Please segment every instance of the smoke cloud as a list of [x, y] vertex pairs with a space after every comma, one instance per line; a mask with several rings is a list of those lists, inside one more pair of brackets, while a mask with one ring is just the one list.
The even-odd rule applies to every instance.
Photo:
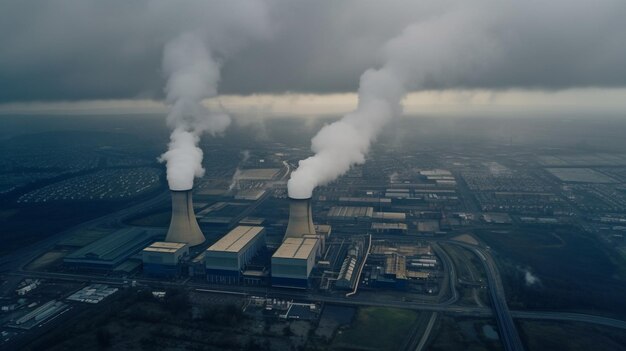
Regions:
[[[218, 87], [221, 77], [220, 73], [221, 61], [231, 56], [247, 44], [250, 39], [267, 38], [271, 32], [268, 5], [262, 0], [237, 3], [199, 2], [196, 8], [185, 8], [185, 10], [197, 10], [203, 13], [204, 22], [192, 30], [185, 31], [164, 45], [162, 60], [162, 71], [167, 80], [165, 88], [165, 101], [169, 110], [166, 123], [172, 130], [168, 151], [161, 155], [159, 160], [166, 163], [168, 184], [171, 190], [190, 190], [193, 186], [194, 178], [203, 176], [205, 171], [202, 165], [203, 153], [198, 144], [204, 132], [214, 136], [224, 132], [231, 123], [231, 119], [225, 112], [220, 104], [204, 105], [203, 100], [218, 96]], [[185, 11], [174, 11], [182, 15]]]
[[327, 184], [348, 171], [352, 165], [364, 163], [371, 144], [385, 124], [402, 112], [401, 100], [412, 89], [421, 89], [428, 81], [454, 81], [472, 74], [478, 69], [490, 63], [489, 57], [497, 57], [497, 48], [487, 29], [495, 21], [481, 13], [468, 9], [460, 8], [439, 17], [410, 25], [398, 36], [387, 42], [383, 49], [383, 63], [380, 68], [367, 70], [362, 74], [358, 91], [359, 102], [356, 110], [346, 115], [338, 121], [323, 127], [312, 140], [311, 148], [315, 155], [300, 161], [298, 169], [292, 173], [288, 186], [289, 196], [293, 198], [310, 198], [316, 186]]
[[219, 65], [213, 58], [205, 43], [195, 33], [185, 33], [167, 44], [164, 49], [163, 62], [163, 70], [168, 78], [166, 88], [166, 100], [169, 110], [166, 123], [173, 129], [167, 151], [158, 159], [162, 162], [166, 162], [168, 183], [171, 190], [187, 190], [192, 188], [194, 177], [202, 177], [205, 171], [202, 165], [203, 152], [198, 146], [201, 134], [207, 132], [213, 135], [223, 132], [231, 122], [230, 117], [221, 111], [210, 111], [202, 104], [202, 100], [217, 96], [217, 87], [220, 77]]
[[532, 274], [529, 270], [525, 270], [524, 273], [524, 277], [525, 283], [527, 286], [531, 286], [539, 283], [540, 282], [539, 278]]

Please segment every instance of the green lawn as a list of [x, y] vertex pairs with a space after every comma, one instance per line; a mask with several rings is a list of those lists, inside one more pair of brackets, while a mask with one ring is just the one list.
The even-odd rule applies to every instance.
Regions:
[[338, 349], [388, 350], [396, 350], [400, 347], [418, 316], [417, 312], [409, 310], [375, 307], [365, 307], [359, 309], [355, 320], [349, 328], [339, 332], [333, 341], [332, 347]]

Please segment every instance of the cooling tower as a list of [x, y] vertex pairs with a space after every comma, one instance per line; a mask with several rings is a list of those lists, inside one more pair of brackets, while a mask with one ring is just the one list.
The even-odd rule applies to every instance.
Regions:
[[300, 199], [290, 198], [290, 207], [289, 220], [285, 235], [285, 238], [294, 237], [302, 237], [305, 235], [311, 234], [315, 235], [316, 233], [312, 218], [311, 200], [310, 198]]
[[180, 191], [171, 190], [172, 206], [172, 213], [170, 225], [166, 237], [166, 241], [171, 242], [187, 243], [191, 246], [201, 245], [205, 240], [205, 238], [201, 231], [197, 222], [193, 208], [192, 197], [192, 190]]

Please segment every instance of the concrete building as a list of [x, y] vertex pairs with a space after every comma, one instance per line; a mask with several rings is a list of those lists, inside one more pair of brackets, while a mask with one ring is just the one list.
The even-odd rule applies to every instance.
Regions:
[[187, 243], [164, 242], [155, 242], [142, 250], [143, 272], [147, 275], [173, 277], [179, 275], [181, 266], [180, 264], [189, 254], [189, 247]]
[[306, 289], [308, 286], [310, 274], [315, 264], [317, 254], [320, 243], [319, 238], [286, 238], [271, 258], [271, 268], [272, 266], [271, 281], [273, 286]]
[[316, 235], [315, 227], [313, 223], [312, 217], [311, 198], [303, 199], [299, 199], [289, 198], [290, 204], [289, 219], [284, 238], [300, 238], [306, 235]]
[[223, 237], [205, 251], [205, 263], [207, 278], [209, 282], [216, 283], [226, 283], [231, 284], [239, 282], [242, 276], [242, 272], [245, 267], [261, 248], [265, 246], [265, 231], [264, 227], [249, 226], [238, 226]]
[[163, 231], [153, 230], [155, 231], [137, 228], [126, 228], [114, 232], [66, 256], [63, 261], [67, 267], [88, 270], [112, 270], [132, 256], [139, 252], [157, 237], [162, 239]]
[[191, 190], [181, 191], [177, 191], [171, 190], [172, 208], [172, 214], [169, 228], [166, 237], [166, 241], [170, 242], [185, 243], [189, 244], [189, 246], [196, 246], [204, 243], [205, 238], [198, 225], [194, 211]]

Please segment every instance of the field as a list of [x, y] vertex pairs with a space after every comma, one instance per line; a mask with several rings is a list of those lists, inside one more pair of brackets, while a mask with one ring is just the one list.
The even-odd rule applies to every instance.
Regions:
[[3, 244], [0, 248], [0, 253], [7, 253], [67, 229], [75, 225], [100, 216], [113, 211], [117, 207], [110, 204], [103, 204], [91, 203], [78, 205], [69, 203], [62, 206], [47, 204], [14, 207], [9, 209], [3, 210], [4, 213], [12, 212], [11, 216], [0, 217], [0, 227], [2, 231]]
[[81, 229], [74, 231], [68, 236], [58, 242], [58, 245], [65, 246], [69, 246], [82, 247], [87, 245], [101, 238], [110, 233], [112, 233], [110, 229], [89, 228], [87, 229]]
[[[479, 237], [492, 247], [501, 270], [510, 307], [514, 309], [555, 309], [576, 310], [581, 312], [602, 313], [623, 319], [626, 314], [626, 302], [623, 298], [626, 293], [626, 285], [623, 275], [623, 259], [615, 253], [611, 253], [596, 240], [570, 227], [562, 227], [555, 229], [540, 229], [530, 226], [527, 230], [493, 231], [478, 232]], [[529, 273], [539, 280], [527, 280]]]
[[28, 270], [41, 270], [45, 268], [58, 261], [64, 257], [69, 253], [67, 250], [53, 250], [45, 253], [30, 263], [25, 267]]
[[491, 326], [493, 329], [496, 325], [494, 320], [461, 318], [456, 319], [448, 316], [441, 316], [438, 321], [431, 337], [432, 341], [429, 342], [428, 350], [433, 351], [451, 351], [455, 350], [482, 351], [501, 350], [502, 348], [498, 340], [489, 339], [483, 330], [484, 326]]
[[598, 350], [609, 350], [613, 351], [626, 350], [626, 332], [618, 329], [588, 325], [589, 324], [537, 321], [522, 321], [517, 323], [519, 332], [526, 349], [529, 351], [575, 351]]
[[170, 222], [171, 216], [171, 211], [170, 209], [162, 211], [156, 212], [133, 218], [127, 221], [129, 225], [137, 226], [158, 227], [168, 227]]
[[338, 332], [331, 345], [332, 348], [339, 349], [364, 350], [397, 350], [402, 344], [413, 324], [418, 317], [418, 313], [414, 311], [389, 308], [373, 307], [364, 307], [359, 309], [355, 320], [349, 328]]

